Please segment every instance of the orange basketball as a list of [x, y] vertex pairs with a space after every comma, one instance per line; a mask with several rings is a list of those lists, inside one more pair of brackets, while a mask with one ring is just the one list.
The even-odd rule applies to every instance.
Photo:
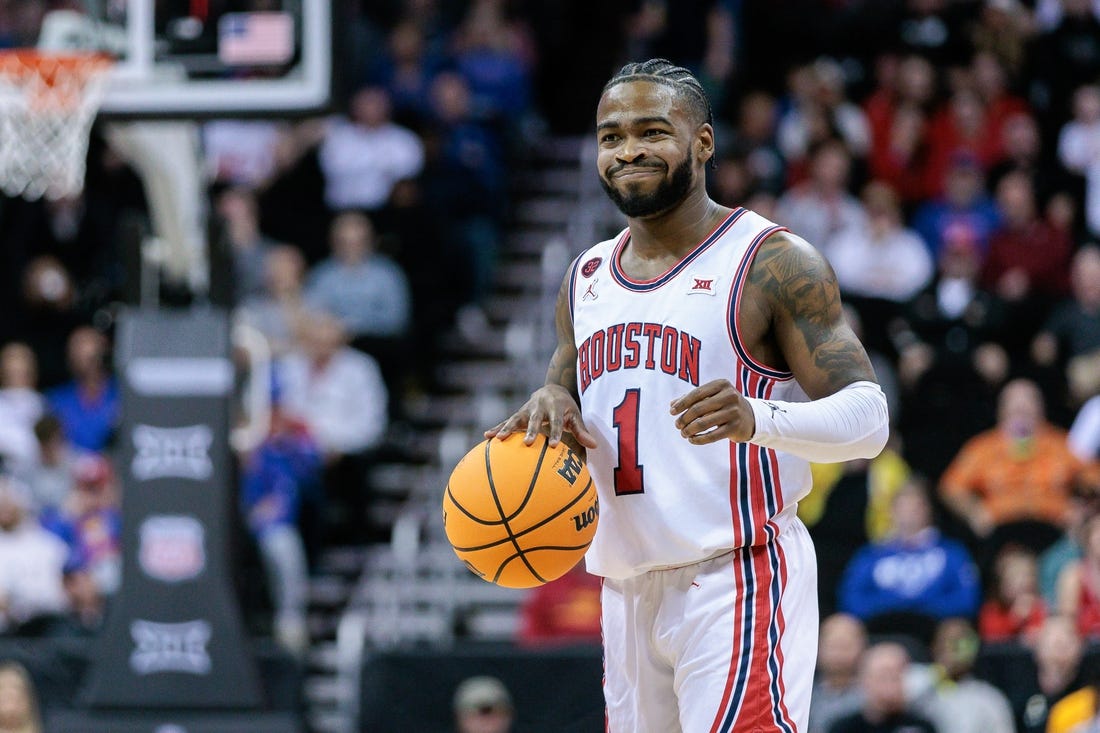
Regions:
[[581, 458], [563, 442], [552, 448], [541, 433], [530, 447], [524, 444], [522, 435], [515, 434], [505, 440], [491, 439], [481, 442], [460, 460], [451, 475], [443, 497], [443, 518], [446, 535], [457, 555], [472, 572], [485, 580], [505, 587], [524, 588], [540, 585], [566, 574], [582, 557], [594, 536], [598, 518], [597, 491]]

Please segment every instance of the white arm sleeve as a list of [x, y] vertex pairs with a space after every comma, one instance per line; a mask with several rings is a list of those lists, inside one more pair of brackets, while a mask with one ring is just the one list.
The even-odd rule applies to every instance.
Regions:
[[826, 397], [808, 402], [788, 402], [746, 398], [754, 411], [756, 430], [750, 442], [797, 456], [816, 463], [830, 463], [877, 456], [884, 446], [889, 434], [888, 410], [885, 395], [876, 383], [868, 381], [857, 381]]

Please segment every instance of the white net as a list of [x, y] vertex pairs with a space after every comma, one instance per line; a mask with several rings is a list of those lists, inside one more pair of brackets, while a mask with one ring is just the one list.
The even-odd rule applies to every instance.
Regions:
[[76, 195], [82, 190], [89, 134], [103, 96], [112, 63], [109, 58], [96, 54], [52, 54], [35, 51], [0, 52], [0, 187], [6, 194], [34, 200], [43, 197], [58, 199]]

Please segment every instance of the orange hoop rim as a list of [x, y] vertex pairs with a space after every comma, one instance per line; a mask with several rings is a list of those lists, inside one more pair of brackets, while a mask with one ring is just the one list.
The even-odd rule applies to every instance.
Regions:
[[63, 79], [86, 78], [92, 74], [106, 69], [114, 65], [114, 58], [102, 52], [84, 51], [47, 52], [34, 49], [9, 49], [0, 51], [0, 77], [20, 77], [37, 76], [48, 86], [54, 86]]
[[7, 83], [17, 88], [33, 108], [44, 112], [52, 110], [64, 111], [79, 107], [85, 99], [86, 85], [114, 66], [115, 58], [101, 52], [91, 51], [77, 51], [51, 52], [23, 48], [8, 50], [0, 50], [0, 83]]

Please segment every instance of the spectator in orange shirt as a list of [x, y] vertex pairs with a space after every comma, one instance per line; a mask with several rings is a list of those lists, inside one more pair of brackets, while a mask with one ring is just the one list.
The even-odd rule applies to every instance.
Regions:
[[599, 578], [587, 573], [582, 562], [560, 578], [532, 590], [521, 608], [521, 623], [517, 641], [524, 647], [573, 644], [601, 644], [601, 621], [600, 604], [601, 582]]
[[966, 524], [983, 547], [979, 554], [986, 559], [992, 558], [999, 547], [1010, 541], [1040, 552], [1057, 539], [1065, 516], [1070, 486], [1084, 464], [1069, 450], [1065, 431], [1046, 422], [1042, 393], [1031, 380], [1015, 379], [1004, 386], [998, 398], [997, 426], [972, 438], [964, 444], [941, 478], [940, 493], [947, 507]]

